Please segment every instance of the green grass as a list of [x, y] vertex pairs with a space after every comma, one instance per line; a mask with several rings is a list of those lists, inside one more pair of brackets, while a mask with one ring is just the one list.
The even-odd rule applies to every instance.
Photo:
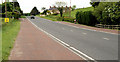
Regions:
[[42, 16], [36, 15], [39, 17], [43, 18], [54, 21], [58, 21], [57, 20], [56, 16], [51, 15], [49, 16]]
[[20, 18], [25, 18], [27, 17], [22, 15]]
[[10, 19], [10, 22], [6, 24], [3, 19], [2, 23], [3, 21], [2, 26], [2, 60], [7, 60], [9, 55], [10, 55], [10, 52], [13, 47], [14, 43], [15, 40], [18, 33], [20, 29], [20, 22], [21, 21], [17, 20]]
[[2, 27], [1, 29], [2, 23], [2, 18], [0, 18], [0, 62], [2, 59]]
[[[77, 12], [80, 11], [93, 11], [94, 8], [92, 7], [87, 7], [87, 8], [75, 9], [77, 10], [71, 11], [71, 17], [75, 18]], [[46, 16], [42, 16], [36, 15], [38, 16], [42, 18], [43, 18], [54, 21], [58, 21], [57, 18], [58, 17], [60, 17], [60, 13], [59, 15], [52, 15]], [[69, 13], [64, 13], [63, 16], [69, 16]]]
[[[80, 11], [84, 11], [82, 12], [87, 11], [93, 11], [95, 9], [92, 7], [86, 7], [88, 8], [83, 8], [77, 9], [73, 11], [71, 11], [71, 17], [75, 18], [77, 12]], [[65, 14], [62, 15], [64, 16], [69, 16], [69, 13], [65, 13]], [[60, 16], [59, 14], [58, 16]]]

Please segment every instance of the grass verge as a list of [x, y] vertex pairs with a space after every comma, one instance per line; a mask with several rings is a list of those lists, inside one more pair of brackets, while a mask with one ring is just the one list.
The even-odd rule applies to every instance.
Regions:
[[43, 18], [54, 21], [58, 21], [57, 20], [56, 16], [51, 16], [53, 15], [47, 16], [42, 16], [36, 15], [39, 17]]
[[21, 21], [17, 20], [10, 19], [10, 22], [6, 24], [3, 19], [2, 23], [3, 21], [2, 26], [2, 60], [8, 60], [8, 57], [10, 54], [11, 49], [13, 48], [14, 42], [20, 29], [20, 22]]

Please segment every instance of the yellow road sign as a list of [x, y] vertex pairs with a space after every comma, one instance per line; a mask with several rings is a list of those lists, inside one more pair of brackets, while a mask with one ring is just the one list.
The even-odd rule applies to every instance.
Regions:
[[9, 18], [5, 18], [5, 22], [8, 23], [9, 22]]

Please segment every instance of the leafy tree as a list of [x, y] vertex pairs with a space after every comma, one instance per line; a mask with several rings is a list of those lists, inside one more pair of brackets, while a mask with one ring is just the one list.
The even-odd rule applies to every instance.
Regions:
[[58, 10], [60, 11], [60, 15], [62, 18], [63, 14], [63, 7], [58, 7]]
[[57, 5], [59, 7], [66, 6], [66, 3], [64, 2], [56, 2], [55, 5]]
[[[13, 8], [13, 7], [12, 3], [8, 2], [6, 3], [7, 9], [8, 12], [12, 12]], [[3, 3], [2, 6], [2, 13], [5, 13], [5, 3]]]
[[94, 8], [99, 5], [100, 2], [90, 2], [90, 3]]
[[[7, 10], [7, 15], [10, 17], [14, 16], [15, 18], [17, 17], [13, 15], [16, 15], [13, 13], [17, 13], [17, 15], [20, 15], [16, 18], [18, 19], [21, 15], [22, 13], [23, 15], [23, 11], [22, 11], [18, 2], [6, 2]], [[4, 15], [5, 11], [5, 3], [2, 3], [2, 14]], [[4, 17], [5, 17], [6, 16], [4, 16]]]
[[101, 4], [100, 2], [98, 6], [94, 8], [93, 15], [96, 16], [96, 17], [99, 22], [99, 23], [104, 24], [109, 24], [107, 25], [116, 24], [120, 24], [120, 2], [101, 2]]
[[[21, 13], [23, 13], [20, 7], [18, 2], [6, 2], [7, 6], [6, 4], [7, 8], [8, 13], [9, 12], [14, 12], [12, 11], [17, 10]], [[2, 6], [2, 13], [5, 13], [5, 3], [3, 3]]]
[[36, 7], [35, 7], [31, 10], [30, 14], [32, 15], [36, 15], [40, 14], [40, 13]]
[[77, 5], [73, 5], [72, 7], [72, 11], [75, 10], [76, 6]]
[[41, 10], [45, 10], [47, 8], [44, 7], [43, 6]]
[[47, 15], [47, 12], [50, 12], [48, 10], [44, 10], [43, 13], [43, 14]]
[[62, 18], [63, 14], [63, 6], [67, 5], [66, 4], [65, 2], [56, 2], [55, 4], [59, 7], [57, 8], [60, 12], [60, 15]]
[[117, 3], [113, 3], [110, 7], [110, 5], [106, 6], [102, 13], [102, 17], [103, 21], [101, 21], [105, 24], [120, 24], [120, 2], [115, 2]]

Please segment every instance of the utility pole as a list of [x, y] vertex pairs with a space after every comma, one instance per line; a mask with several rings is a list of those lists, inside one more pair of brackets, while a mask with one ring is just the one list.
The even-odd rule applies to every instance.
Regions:
[[69, 17], [71, 17], [71, 0], [70, 0], [70, 4], [69, 11]]
[[7, 7], [6, 0], [5, 1], [5, 9], [6, 19], [7, 17]]
[[3, 0], [2, 0], [2, 4], [3, 4]]

